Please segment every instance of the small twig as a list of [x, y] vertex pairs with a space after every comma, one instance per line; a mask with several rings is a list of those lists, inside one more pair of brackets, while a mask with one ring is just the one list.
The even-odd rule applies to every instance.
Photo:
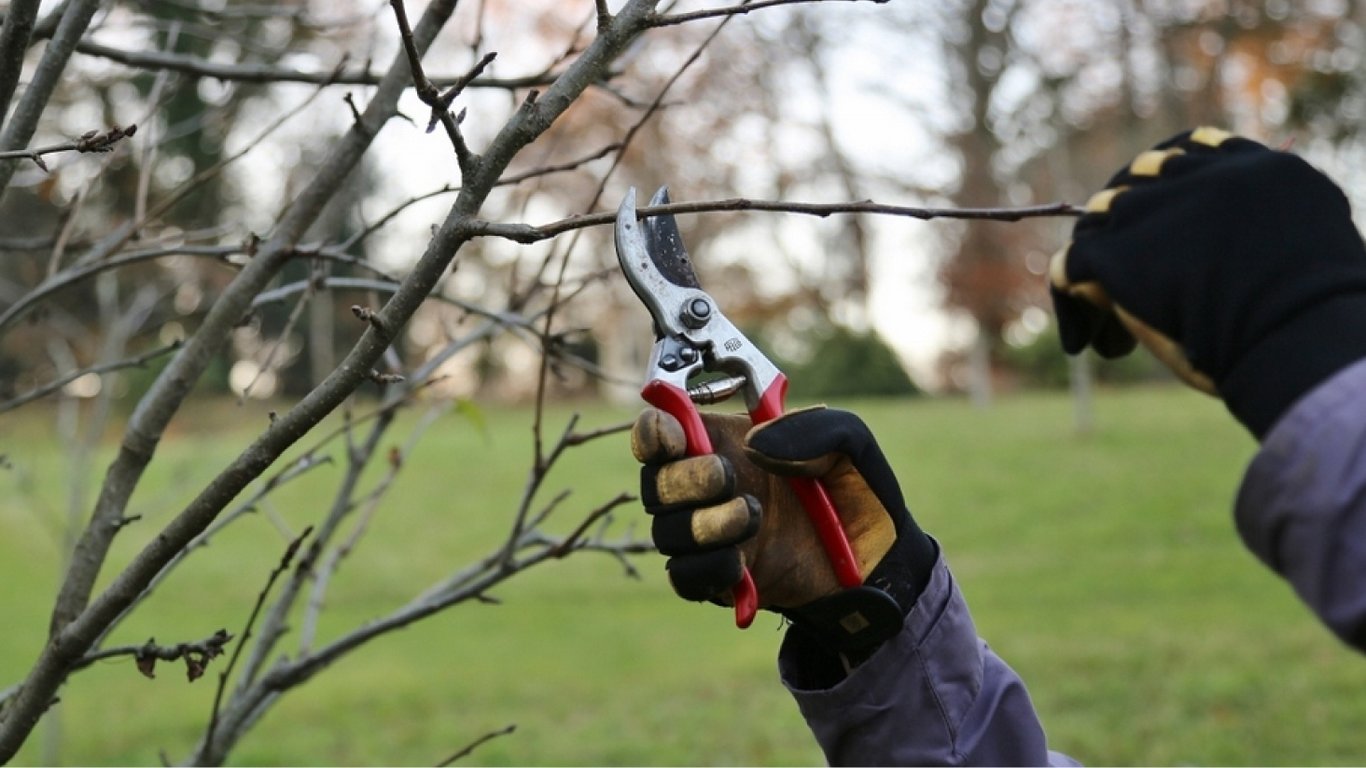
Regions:
[[0, 160], [29, 159], [45, 172], [51, 172], [46, 163], [41, 155], [71, 151], [82, 153], [103, 153], [112, 151], [114, 144], [123, 139], [135, 135], [137, 128], [136, 124], [124, 128], [117, 125], [102, 133], [96, 130], [88, 131], [77, 140], [38, 148], [0, 151]]
[[493, 739], [513, 733], [517, 727], [515, 723], [498, 730], [488, 733], [480, 737], [437, 764], [437, 768], [443, 768], [471, 754], [474, 750]]
[[146, 363], [178, 349], [182, 344], [182, 340], [176, 340], [170, 344], [124, 360], [94, 366], [71, 372], [47, 384], [7, 401], [0, 402], [0, 414], [51, 394], [77, 379], [90, 374], [100, 374], [131, 367], [145, 367]]
[[[929, 220], [940, 218], [1013, 222], [1028, 218], [1081, 216], [1084, 211], [1077, 206], [1062, 202], [1020, 207], [958, 208], [919, 207], [882, 204], [870, 200], [842, 203], [811, 203], [734, 198], [712, 201], [699, 201], [640, 207], [637, 212], [640, 217], [714, 212], [763, 211], [809, 215], [823, 218], [838, 214], [873, 214]], [[484, 221], [472, 221], [467, 225], [473, 236], [495, 236], [526, 244], [553, 238], [568, 231], [615, 223], [616, 212], [599, 212], [572, 216], [543, 225], [503, 224]]]
[[464, 117], [463, 109], [459, 115], [452, 115], [450, 107], [456, 97], [495, 59], [497, 54], [492, 52], [487, 54], [443, 94], [425, 75], [409, 23], [403, 0], [390, 0], [399, 29], [401, 39], [407, 55], [417, 94], [422, 102], [432, 109], [427, 128], [429, 134], [438, 122], [442, 124], [454, 148], [463, 179], [471, 177], [477, 169], [478, 157], [467, 146], [459, 127]]
[[590, 512], [573, 531], [560, 542], [548, 551], [548, 556], [556, 558], [563, 558], [576, 548], [583, 535], [593, 524], [606, 517], [612, 510], [621, 505], [635, 500], [636, 496], [623, 492]]
[[575, 432], [567, 435], [563, 441], [566, 446], [578, 446], [606, 436], [622, 433], [630, 430], [632, 423], [628, 421], [585, 432]]
[[[250, 381], [243, 387], [238, 399], [238, 405], [244, 404], [257, 383], [270, 372], [275, 365], [277, 356], [286, 344], [291, 333], [301, 317], [304, 309], [308, 306], [316, 292], [316, 281], [311, 275], [306, 284], [307, 288], [302, 294], [287, 318], [285, 324], [268, 351], [265, 358]], [[316, 262], [312, 269], [316, 270]]]
[[359, 304], [351, 305], [351, 312], [360, 320], [368, 324], [377, 331], [381, 333], [386, 333], [386, 329], [379, 315], [379, 313], [372, 309]]
[[[612, 143], [579, 158], [556, 164], [542, 166], [500, 178], [493, 186], [497, 187], [510, 186], [549, 175], [577, 170], [583, 166], [601, 159], [620, 148], [620, 143]], [[364, 240], [386, 225], [404, 211], [416, 204], [441, 195], [461, 192], [462, 187], [458, 185], [445, 185], [440, 188], [415, 196], [398, 204], [382, 215], [379, 219], [360, 230], [337, 246], [342, 251], [348, 250]]]
[[400, 374], [390, 373], [382, 373], [375, 369], [371, 369], [367, 374], [367, 378], [374, 383], [383, 386], [398, 383], [405, 381], [406, 377]]
[[[388, 455], [386, 475], [364, 498], [356, 502], [361, 508], [351, 532], [339, 546], [330, 548], [313, 574], [313, 586], [306, 605], [300, 631], [299, 643], [300, 655], [304, 654], [311, 646], [330, 581], [342, 562], [359, 544], [385, 495], [392, 486], [405, 463], [405, 459], [415, 448], [418, 441], [426, 431], [449, 406], [430, 408], [410, 435], [403, 447], [392, 446]], [[369, 456], [363, 456], [361, 464], [368, 464]]]
[[223, 647], [234, 638], [224, 629], [219, 629], [212, 635], [200, 641], [166, 646], [158, 645], [153, 638], [140, 645], [130, 645], [106, 649], [86, 655], [73, 665], [72, 671], [80, 670], [102, 660], [124, 656], [133, 656], [139, 672], [150, 679], [155, 677], [154, 667], [157, 661], [174, 661], [183, 659], [186, 665], [188, 681], [192, 682], [202, 676], [208, 663], [225, 652]]
[[[108, 59], [129, 67], [152, 70], [169, 70], [197, 77], [206, 77], [225, 82], [240, 82], [265, 84], [286, 83], [299, 83], [319, 85], [379, 86], [382, 77], [365, 68], [340, 71], [310, 71], [266, 64], [217, 62], [187, 54], [119, 49], [86, 39], [76, 44], [76, 53]], [[513, 91], [552, 84], [560, 72], [545, 71], [525, 76], [505, 78], [477, 78], [467, 87]], [[433, 75], [429, 79], [437, 85], [454, 83], [465, 75]]]
[[288, 569], [294, 557], [304, 540], [314, 529], [309, 525], [303, 532], [288, 545], [279, 563], [269, 576], [265, 585], [259, 594], [242, 632], [240, 640], [234, 650], [225, 669], [220, 673], [219, 682], [213, 703], [210, 719], [203, 742], [202, 754], [197, 762], [204, 762], [202, 758], [212, 748], [214, 733], [217, 726], [221, 703], [227, 682], [252, 632], [252, 628], [274, 583], [282, 573]]
[[431, 105], [435, 108], [449, 109], [455, 98], [498, 57], [496, 52], [488, 52], [477, 61], [466, 74], [462, 76], [437, 98], [437, 104]]
[[733, 6], [667, 15], [658, 15], [651, 20], [650, 26], [655, 27], [674, 26], [709, 18], [733, 16], [747, 14], [753, 11], [778, 6], [837, 1], [848, 2], [872, 2], [878, 4], [885, 4], [890, 0], [757, 0], [753, 2], [748, 2]]

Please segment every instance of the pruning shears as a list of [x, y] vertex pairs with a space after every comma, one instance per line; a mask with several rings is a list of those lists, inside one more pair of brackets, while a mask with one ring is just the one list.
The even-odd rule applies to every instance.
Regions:
[[[641, 396], [647, 403], [672, 415], [683, 425], [689, 456], [714, 453], [697, 405], [719, 402], [742, 392], [753, 424], [762, 424], [783, 414], [788, 379], [722, 312], [712, 297], [701, 289], [673, 215], [657, 215], [638, 220], [635, 188], [630, 189], [619, 207], [615, 225], [615, 243], [618, 259], [629, 284], [652, 316], [656, 335]], [[846, 588], [858, 587], [863, 581], [847, 537], [826, 488], [815, 478], [788, 478], [820, 538], [840, 585]], [[758, 593], [747, 567], [732, 589], [737, 627], [746, 628], [752, 623], [758, 607]], [[720, 372], [727, 377], [689, 386], [689, 379], [704, 372]], [[651, 207], [669, 202], [667, 188], [661, 188], [650, 201]]]

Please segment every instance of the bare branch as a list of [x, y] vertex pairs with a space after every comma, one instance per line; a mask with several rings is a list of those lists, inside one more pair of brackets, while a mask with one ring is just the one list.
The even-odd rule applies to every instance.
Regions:
[[147, 261], [180, 255], [224, 260], [233, 255], [243, 252], [243, 246], [181, 246], [162, 247], [130, 252], [118, 257], [64, 269], [34, 287], [0, 313], [0, 332], [22, 317], [40, 301], [57, 292], [75, 285], [100, 273]]
[[[342, 562], [355, 548], [367, 530], [380, 502], [391, 487], [422, 434], [447, 408], [430, 408], [410, 435], [404, 446], [391, 448], [387, 462], [387, 469], [384, 476], [365, 498], [354, 502], [363, 505], [350, 534], [343, 543], [330, 549], [313, 575], [314, 581], [300, 631], [299, 646], [300, 654], [307, 652], [311, 646], [331, 578]], [[367, 455], [359, 464], [362, 469], [371, 459]]]
[[182, 340], [177, 340], [172, 343], [120, 361], [97, 365], [71, 372], [51, 382], [5, 402], [0, 402], [0, 414], [35, 400], [40, 399], [57, 391], [71, 382], [84, 376], [94, 374], [98, 375], [130, 367], [145, 367], [146, 363], [178, 349], [182, 344]]
[[[600, 159], [620, 149], [620, 143], [612, 143], [579, 158], [561, 163], [542, 166], [500, 178], [496, 183], [496, 187], [509, 186], [553, 174], [572, 171]], [[405, 210], [418, 203], [441, 195], [461, 192], [461, 187], [457, 185], [446, 185], [440, 188], [411, 198], [397, 205], [385, 213], [381, 217], [340, 244], [339, 249], [346, 250], [352, 248], [386, 225]], [[3, 244], [0, 244], [0, 250], [4, 250]]]
[[319, 445], [310, 450], [259, 484], [251, 495], [217, 518], [212, 525], [185, 546], [148, 585], [133, 603], [111, 622], [94, 644], [98, 645], [139, 605], [190, 555], [202, 548], [207, 547], [216, 534], [246, 514], [256, 509], [268, 495], [315, 468], [332, 463], [331, 456], [317, 456], [323, 446]]
[[[838, 214], [873, 214], [929, 220], [944, 218], [1010, 222], [1039, 217], [1074, 217], [1082, 215], [1083, 209], [1067, 203], [1057, 203], [1020, 207], [958, 208], [921, 207], [881, 204], [870, 200], [842, 203], [809, 203], [732, 198], [723, 200], [674, 203], [637, 208], [639, 217], [717, 212], [762, 211], [808, 215], [822, 218]], [[473, 222], [469, 225], [476, 236], [494, 236], [525, 244], [547, 240], [569, 231], [615, 223], [616, 212], [599, 212], [572, 216], [540, 226], [521, 224], [502, 224], [483, 221]]]
[[390, 0], [418, 96], [432, 110], [427, 130], [430, 134], [438, 122], [442, 124], [454, 148], [463, 178], [472, 175], [479, 158], [468, 148], [459, 127], [464, 112], [458, 117], [450, 113], [451, 103], [465, 87], [496, 58], [496, 53], [488, 53], [444, 94], [425, 76], [421, 62], [421, 56], [414, 43], [403, 0]]
[[[73, 49], [88, 27], [99, 4], [99, 0], [70, 0], [65, 9], [31, 79], [0, 133], [0, 150], [18, 150], [26, 147], [36, 129], [37, 123], [61, 78]], [[8, 186], [18, 165], [13, 163], [0, 163], [0, 196]]]
[[22, 72], [24, 58], [35, 23], [40, 0], [13, 0], [6, 11], [3, 26], [0, 30], [0, 125], [9, 110], [9, 105]]
[[153, 638], [141, 645], [131, 645], [105, 649], [86, 655], [73, 665], [72, 673], [97, 662], [122, 656], [133, 656], [139, 672], [149, 678], [155, 677], [154, 669], [156, 661], [174, 661], [183, 659], [186, 664], [188, 681], [192, 682], [202, 676], [209, 661], [224, 653], [224, 646], [234, 638], [224, 629], [220, 629], [201, 641], [165, 646], [158, 645]]
[[[324, 85], [378, 86], [383, 79], [366, 68], [361, 70], [349, 69], [338, 72], [308, 71], [268, 65], [220, 63], [185, 54], [124, 50], [85, 39], [76, 46], [76, 52], [103, 58], [135, 68], [155, 70], [168, 70], [198, 77], [205, 77], [227, 82], [266, 83], [296, 83]], [[519, 77], [505, 78], [475, 78], [467, 83], [467, 87], [511, 91], [547, 85], [556, 79], [556, 73], [544, 72]], [[438, 87], [450, 87], [466, 77], [467, 73], [458, 75], [430, 75], [429, 80]]]
[[870, 2], [878, 4], [885, 4], [890, 0], [756, 0], [755, 2], [685, 13], [655, 16], [650, 25], [654, 27], [663, 27], [683, 24], [709, 18], [726, 17], [747, 14], [753, 11], [780, 6], [814, 3], [837, 2]]
[[444, 768], [469, 755], [482, 745], [496, 738], [513, 733], [516, 729], [516, 724], [509, 724], [503, 728], [486, 734], [480, 737], [437, 764], [438, 768]]
[[[204, 742], [206, 750], [213, 742], [213, 734], [218, 722], [219, 709], [227, 681], [240, 656], [243, 647], [251, 636], [252, 628], [274, 583], [283, 572], [288, 569], [294, 557], [304, 540], [313, 531], [310, 525], [288, 545], [278, 565], [271, 571], [264, 586], [260, 592], [241, 634], [241, 638], [228, 662], [227, 666], [221, 673]], [[199, 765], [205, 763], [205, 756], [202, 752], [196, 761]]]
[[[262, 246], [210, 309], [193, 338], [176, 354], [143, 397], [128, 424], [120, 449], [109, 469], [87, 531], [91, 541], [79, 550], [62, 588], [52, 623], [53, 640], [45, 645], [0, 727], [0, 763], [11, 758], [36, 724], [75, 662], [188, 542], [204, 530], [241, 489], [267, 469], [283, 449], [308, 430], [298, 419], [283, 418], [267, 431], [269, 448], [258, 445], [216, 479], [195, 503], [155, 536], [93, 604], [88, 600], [115, 530], [109, 526], [120, 518], [168, 423], [257, 293], [264, 288], [289, 257], [291, 250], [369, 147], [375, 132], [397, 112], [397, 102], [407, 80], [401, 57], [392, 64], [357, 125], [340, 137], [278, 224], [276, 234]], [[424, 48], [430, 44], [453, 10], [454, 0], [430, 2], [413, 34]], [[307, 422], [316, 423], [351, 391], [342, 385], [333, 396], [305, 407]], [[65, 29], [70, 10], [57, 29]]]

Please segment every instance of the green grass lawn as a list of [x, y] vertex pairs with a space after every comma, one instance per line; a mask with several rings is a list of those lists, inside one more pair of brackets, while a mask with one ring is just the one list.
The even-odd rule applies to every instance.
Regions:
[[[1231, 500], [1254, 444], [1215, 402], [1183, 390], [1158, 388], [1104, 392], [1097, 401], [1097, 430], [1087, 437], [1073, 434], [1069, 401], [1060, 395], [1019, 395], [978, 411], [957, 400], [850, 403], [872, 424], [897, 469], [915, 515], [942, 541], [984, 637], [1025, 677], [1055, 747], [1091, 764], [1359, 764], [1366, 760], [1366, 660], [1343, 649], [1239, 543], [1231, 523]], [[727, 611], [673, 599], [656, 555], [637, 559], [643, 579], [627, 579], [619, 562], [586, 552], [524, 573], [493, 593], [501, 605], [467, 604], [370, 644], [282, 699], [230, 756], [236, 764], [433, 764], [484, 733], [516, 723], [516, 732], [488, 743], [464, 762], [476, 764], [811, 764], [823, 760], [775, 673], [778, 621], [762, 618], [747, 633], [733, 629]], [[384, 614], [499, 541], [527, 475], [531, 436], [527, 411], [489, 409], [476, 421], [450, 413], [430, 429], [330, 593], [323, 637]], [[0, 473], [0, 583], [6, 584], [0, 650], [0, 689], [19, 679], [41, 645], [57, 577], [55, 531], [70, 484], [46, 422], [12, 416], [0, 424], [0, 448], [13, 466]], [[237, 633], [286, 540], [277, 523], [298, 532], [321, 514], [340, 471], [326, 466], [275, 496], [269, 515], [250, 515], [187, 563], [110, 642], [197, 640], [222, 626]], [[220, 662], [193, 685], [171, 664], [148, 681], [127, 660], [99, 664], [75, 677], [62, 694], [60, 758], [76, 764], [147, 764], [182, 759], [207, 721]], [[267, 405], [181, 416], [131, 507], [145, 518], [119, 535], [112, 561], [126, 558], [265, 423]], [[623, 435], [578, 449], [553, 475], [548, 490], [574, 489], [551, 527], [566, 532], [581, 514], [636, 481]], [[582, 425], [590, 429], [628, 419], [632, 412], [586, 405]], [[642, 513], [623, 508], [615, 529], [647, 534]], [[17, 762], [40, 760], [38, 731]], [[556, 434], [571, 411], [562, 406], [546, 422]], [[390, 434], [393, 444], [405, 440], [411, 414]]]

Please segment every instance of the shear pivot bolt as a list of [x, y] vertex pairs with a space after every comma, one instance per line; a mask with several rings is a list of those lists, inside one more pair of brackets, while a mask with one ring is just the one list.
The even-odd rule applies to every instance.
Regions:
[[712, 310], [710, 302], [700, 297], [687, 302], [684, 306], [680, 317], [685, 325], [693, 329], [698, 329], [704, 326], [709, 320]]

